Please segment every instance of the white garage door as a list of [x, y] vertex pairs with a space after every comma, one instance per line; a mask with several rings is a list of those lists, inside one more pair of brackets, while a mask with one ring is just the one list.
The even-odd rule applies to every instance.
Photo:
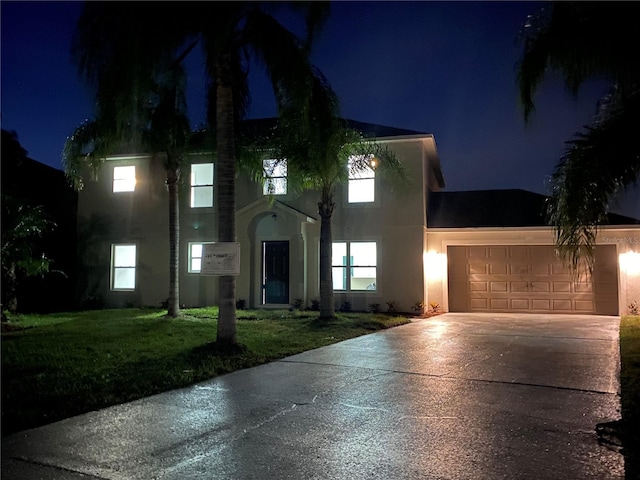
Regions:
[[453, 312], [516, 312], [547, 313], [573, 313], [618, 315], [617, 259], [614, 245], [597, 245], [593, 276], [585, 275], [577, 279], [558, 259], [553, 246], [519, 246], [485, 245], [481, 246], [448, 246], [448, 272], [449, 310]]

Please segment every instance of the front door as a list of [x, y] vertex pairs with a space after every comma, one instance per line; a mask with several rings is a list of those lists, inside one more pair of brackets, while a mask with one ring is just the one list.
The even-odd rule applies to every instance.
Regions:
[[289, 304], [289, 241], [265, 241], [263, 244], [263, 289], [262, 304]]

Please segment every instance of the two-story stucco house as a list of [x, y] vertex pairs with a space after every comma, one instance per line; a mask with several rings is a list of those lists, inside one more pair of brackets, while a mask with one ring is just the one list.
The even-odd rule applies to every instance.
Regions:
[[[394, 302], [400, 310], [408, 311], [427, 297], [427, 280], [423, 256], [427, 244], [426, 231], [427, 192], [444, 186], [433, 135], [351, 121], [352, 126], [388, 145], [404, 163], [416, 182], [417, 187], [400, 198], [385, 189], [372, 168], [367, 174], [360, 173], [338, 189], [335, 196], [336, 208], [332, 219], [333, 241], [333, 274], [337, 308], [348, 302], [354, 310], [366, 310], [375, 303], [385, 310], [388, 302]], [[87, 182], [79, 197], [80, 255], [84, 274], [81, 296], [86, 299], [101, 299], [106, 306], [158, 306], [168, 298], [168, 202], [162, 159], [146, 155], [111, 156], [103, 164], [95, 182]], [[286, 165], [269, 168], [270, 159], [265, 159], [268, 177], [263, 184], [239, 174], [236, 186], [236, 229], [240, 250], [240, 273], [237, 279], [237, 297], [248, 307], [269, 307], [286, 306], [298, 302], [308, 306], [319, 297], [319, 246], [320, 224], [317, 208], [320, 193], [311, 191], [293, 195], [287, 187]], [[201, 275], [203, 244], [216, 241], [217, 214], [215, 160], [214, 155], [194, 155], [183, 169], [180, 206], [180, 303], [189, 306], [216, 305], [218, 277]]]
[[[574, 281], [555, 258], [552, 229], [542, 224], [484, 225], [474, 222], [447, 223], [446, 202], [440, 202], [444, 181], [434, 137], [430, 134], [351, 121], [351, 126], [389, 146], [404, 163], [418, 187], [399, 197], [386, 190], [374, 170], [351, 178], [336, 191], [333, 219], [333, 277], [336, 308], [349, 304], [353, 310], [366, 310], [377, 304], [384, 312], [391, 301], [399, 311], [412, 312], [415, 306], [436, 302], [443, 311], [537, 311], [616, 314], [625, 312], [631, 301], [640, 297], [640, 231], [630, 218], [628, 226], [610, 227], [600, 232], [598, 262], [592, 278]], [[110, 306], [158, 306], [168, 298], [168, 202], [162, 158], [146, 155], [119, 155], [105, 160], [95, 182], [87, 182], [78, 199], [80, 278], [80, 298]], [[265, 182], [257, 182], [239, 173], [236, 188], [236, 234], [240, 249], [240, 271], [237, 281], [237, 298], [252, 308], [280, 307], [298, 303], [309, 307], [319, 296], [319, 250], [320, 220], [317, 212], [318, 192], [293, 193], [288, 190], [286, 165], [265, 158]], [[218, 277], [201, 274], [203, 245], [217, 241], [215, 155], [193, 155], [183, 169], [180, 206], [180, 303], [187, 306], [216, 305]], [[462, 210], [500, 207], [469, 201]], [[436, 222], [428, 221], [432, 211]]]

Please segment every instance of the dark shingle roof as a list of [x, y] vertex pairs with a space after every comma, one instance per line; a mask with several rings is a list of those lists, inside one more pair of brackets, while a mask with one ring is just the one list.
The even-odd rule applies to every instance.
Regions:
[[[428, 135], [425, 133], [412, 130], [393, 127], [348, 119], [344, 119], [348, 127], [361, 132], [366, 137], [374, 137], [378, 138], [399, 136]], [[241, 128], [244, 133], [249, 133], [264, 132], [276, 125], [277, 117], [268, 118], [246, 119], [241, 122]]]
[[[387, 126], [347, 119], [343, 119], [346, 123], [348, 127], [358, 131], [366, 138], [378, 138], [408, 136], [424, 136], [428, 133], [406, 129]], [[248, 143], [259, 141], [265, 137], [270, 130], [274, 130], [277, 125], [277, 117], [246, 119], [241, 121], [237, 129], [238, 136]], [[207, 148], [211, 149], [215, 143], [215, 133], [207, 129], [201, 129], [193, 132], [190, 141], [191, 148]]]
[[[489, 190], [442, 192], [429, 192], [427, 203], [427, 225], [431, 228], [497, 227], [513, 227], [548, 226], [545, 215], [547, 196], [519, 189], [507, 189], [505, 190]], [[640, 224], [640, 220], [616, 214], [610, 213], [607, 225], [631, 225]]]
[[371, 137], [378, 138], [399, 136], [426, 135], [426, 133], [412, 130], [393, 127], [346, 119], [345, 120], [348, 126], [353, 129], [359, 131], [366, 137]]

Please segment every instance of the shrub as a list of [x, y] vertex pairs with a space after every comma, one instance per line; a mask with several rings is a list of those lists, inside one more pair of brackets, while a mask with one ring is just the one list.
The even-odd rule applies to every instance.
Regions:
[[422, 301], [418, 301], [420, 302], [417, 302], [411, 307], [414, 312], [419, 313], [423, 313], [424, 311], [425, 303]]
[[388, 301], [386, 302], [387, 306], [387, 312], [390, 313], [397, 313], [398, 311], [397, 302], [395, 301]]
[[368, 306], [369, 310], [369, 312], [374, 313], [379, 313], [380, 311], [380, 304], [378, 303], [373, 303]]

